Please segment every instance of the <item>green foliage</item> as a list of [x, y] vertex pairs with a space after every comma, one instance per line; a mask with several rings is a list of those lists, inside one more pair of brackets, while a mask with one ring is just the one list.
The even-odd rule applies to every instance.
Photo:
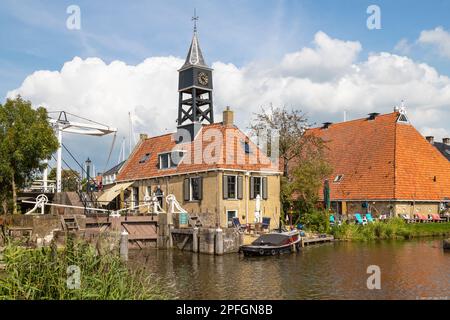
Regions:
[[[31, 103], [18, 96], [16, 99], [8, 99], [4, 105], [0, 105], [0, 195], [4, 195], [1, 200], [3, 205], [11, 193], [14, 199], [16, 188], [22, 187], [27, 179], [31, 178], [36, 171], [42, 169], [41, 160], [48, 159], [58, 146], [58, 142], [48, 121], [47, 111], [43, 108], [33, 109]], [[13, 204], [17, 203], [13, 200]]]
[[314, 211], [319, 201], [319, 193], [320, 195], [323, 180], [332, 173], [332, 169], [328, 162], [321, 157], [319, 157], [309, 159], [305, 159], [302, 161], [294, 168], [289, 180], [285, 179], [282, 184], [282, 199], [291, 206], [295, 208], [296, 211], [309, 213]]
[[[67, 169], [63, 169], [61, 173], [63, 191], [77, 191], [79, 183], [81, 179], [80, 175], [78, 172], [71, 170]], [[50, 180], [56, 180], [56, 168], [52, 168], [48, 176], [49, 181]]]
[[321, 233], [329, 233], [331, 229], [329, 219], [329, 215], [324, 211], [313, 210], [305, 214], [301, 214], [299, 220], [306, 228], [309, 231]]
[[[105, 299], [163, 299], [167, 296], [159, 289], [159, 285], [154, 280], [144, 276], [142, 271], [130, 271], [120, 257], [112, 253], [103, 255], [99, 255], [93, 246], [84, 243], [75, 243], [68, 240], [66, 248], [58, 251], [55, 246], [45, 247], [38, 249], [28, 249], [8, 244], [3, 253], [3, 261], [6, 266], [6, 274], [0, 277], [0, 299], [25, 299], [29, 300], [74, 299], [86, 299], [90, 300]], [[78, 266], [81, 270], [80, 289], [70, 289], [67, 285], [67, 268], [72, 265]]]
[[368, 241], [394, 239], [410, 239], [415, 237], [432, 236], [441, 236], [450, 235], [450, 223], [422, 223], [408, 224], [399, 218], [393, 218], [386, 221], [376, 221], [363, 226], [362, 225], [350, 224], [345, 223], [340, 226], [335, 226], [330, 229], [336, 239], [345, 240]]

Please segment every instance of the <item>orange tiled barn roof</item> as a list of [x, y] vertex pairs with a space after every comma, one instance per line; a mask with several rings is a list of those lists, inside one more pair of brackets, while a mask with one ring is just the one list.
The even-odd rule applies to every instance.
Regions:
[[[207, 170], [220, 169], [278, 172], [278, 168], [275, 168], [267, 157], [260, 152], [256, 145], [253, 144], [243, 132], [233, 125], [225, 125], [221, 123], [213, 123], [215, 124], [204, 125], [199, 133], [196, 137], [194, 142], [176, 145], [173, 133], [149, 138], [140, 141], [118, 174], [117, 181], [126, 181], [152, 178], [178, 174], [193, 173]], [[159, 169], [159, 162], [158, 155], [164, 153], [172, 151], [175, 147], [178, 149], [185, 149], [193, 150], [190, 157], [186, 157], [177, 167], [166, 169]], [[208, 138], [208, 133], [214, 134], [219, 132], [225, 143], [220, 144], [220, 155], [214, 158], [215, 154], [212, 152], [215, 140]], [[206, 161], [202, 159], [195, 161], [195, 154], [206, 154], [211, 154], [213, 159]], [[246, 155], [241, 141], [249, 141], [249, 142], [251, 153]], [[149, 152], [151, 157], [144, 164], [139, 161]], [[259, 153], [259, 157], [256, 161], [251, 158]], [[230, 143], [225, 142], [235, 140], [234, 146]], [[227, 160], [233, 153], [235, 158]], [[201, 139], [202, 143], [197, 144]], [[190, 163], [186, 160], [191, 159]]]
[[[440, 152], [429, 143], [425, 139], [411, 124], [396, 122], [399, 116], [398, 112], [388, 114], [380, 115], [373, 120], [361, 119], [333, 124], [326, 129], [316, 128], [309, 130], [307, 134], [313, 134], [322, 138], [327, 142], [327, 157], [333, 167], [333, 175], [329, 177], [331, 200], [438, 200], [450, 199], [450, 162], [445, 159]], [[332, 182], [339, 173], [343, 175], [342, 181], [338, 183]]]

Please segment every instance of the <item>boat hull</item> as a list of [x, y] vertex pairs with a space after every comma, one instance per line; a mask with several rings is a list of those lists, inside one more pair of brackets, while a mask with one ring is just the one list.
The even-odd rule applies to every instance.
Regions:
[[244, 245], [240, 247], [240, 251], [246, 256], [273, 256], [285, 253], [290, 253], [300, 248], [300, 237], [298, 232], [291, 232], [289, 233], [283, 234], [285, 237], [283, 244], [258, 243], [259, 239], [250, 245]]

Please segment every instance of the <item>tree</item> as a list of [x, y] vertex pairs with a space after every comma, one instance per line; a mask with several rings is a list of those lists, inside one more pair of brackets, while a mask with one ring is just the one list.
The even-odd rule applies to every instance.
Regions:
[[[32, 108], [31, 102], [23, 100], [20, 96], [14, 99], [8, 99], [4, 105], [0, 105], [0, 185], [2, 185], [2, 189], [9, 189], [12, 200], [13, 213], [17, 213], [17, 189], [23, 187], [27, 178], [31, 178], [35, 172], [44, 168], [44, 164], [41, 163], [42, 160], [50, 158], [51, 154], [55, 152], [58, 147], [58, 142], [48, 121], [48, 117], [46, 109], [42, 107], [35, 109]], [[2, 198], [3, 209], [8, 198]]]
[[281, 192], [282, 201], [285, 207], [294, 207], [297, 212], [302, 212], [306, 213], [314, 211], [319, 201], [319, 195], [322, 189], [322, 184], [325, 178], [329, 176], [332, 172], [332, 166], [323, 158], [309, 158], [299, 162], [293, 169], [290, 179], [283, 177]]
[[[81, 180], [80, 175], [78, 172], [68, 169], [62, 169], [61, 174], [62, 186], [64, 191], [77, 191]], [[56, 168], [52, 168], [48, 176], [49, 181], [50, 180], [56, 180]]]
[[267, 112], [263, 107], [260, 113], [257, 114], [250, 128], [256, 134], [261, 134], [261, 131], [267, 130], [270, 132], [276, 131], [278, 135], [279, 155], [280, 161], [283, 165], [283, 176], [281, 180], [281, 195], [280, 195], [284, 213], [293, 208], [297, 212], [301, 212], [306, 213], [314, 211], [319, 199], [319, 193], [324, 179], [331, 174], [332, 169], [325, 157], [326, 143], [320, 138], [308, 133], [308, 128], [312, 127], [303, 111], [294, 109], [289, 111], [285, 108], [275, 108], [271, 106]]
[[305, 114], [300, 110], [295, 109], [287, 110], [286, 107], [276, 107], [270, 106], [270, 110], [266, 110], [262, 107], [260, 113], [255, 113], [255, 116], [250, 127], [253, 133], [259, 136], [267, 130], [269, 135], [278, 134], [278, 149], [279, 157], [283, 166], [283, 172], [285, 177], [289, 177], [289, 166], [290, 162], [299, 157], [306, 149], [315, 148], [320, 148], [324, 145], [322, 139], [311, 135], [305, 135], [305, 133], [311, 126]]

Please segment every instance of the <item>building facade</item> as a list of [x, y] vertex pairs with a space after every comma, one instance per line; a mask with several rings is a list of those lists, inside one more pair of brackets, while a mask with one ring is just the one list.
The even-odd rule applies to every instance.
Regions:
[[405, 112], [396, 112], [380, 115], [376, 113], [370, 114], [369, 117], [335, 124], [328, 123], [322, 127], [309, 130], [308, 134], [312, 134], [322, 138], [326, 143], [326, 155], [333, 169], [333, 174], [327, 178], [330, 188], [330, 195], [332, 206], [336, 212], [343, 214], [365, 213], [370, 212], [377, 216], [381, 215], [394, 216], [405, 214], [412, 216], [417, 213], [428, 214], [441, 213], [450, 204], [450, 162], [412, 126]]
[[171, 193], [189, 213], [200, 216], [203, 226], [213, 227], [217, 226], [228, 227], [233, 217], [238, 217], [242, 223], [252, 223], [265, 217], [270, 218], [272, 228], [278, 227], [281, 206], [280, 201], [280, 172], [278, 166], [278, 159], [271, 159], [234, 124], [234, 112], [228, 107], [223, 110], [223, 122], [214, 122], [212, 70], [206, 64], [201, 51], [196, 30], [193, 37], [186, 61], [179, 71], [179, 94], [178, 116], [176, 132], [154, 137], [147, 137], [143, 135], [130, 156], [119, 170], [116, 179], [116, 189], [125, 188], [124, 201], [133, 207], [143, 202], [145, 197], [151, 195], [160, 195], [162, 208], [167, 209], [164, 197]]

